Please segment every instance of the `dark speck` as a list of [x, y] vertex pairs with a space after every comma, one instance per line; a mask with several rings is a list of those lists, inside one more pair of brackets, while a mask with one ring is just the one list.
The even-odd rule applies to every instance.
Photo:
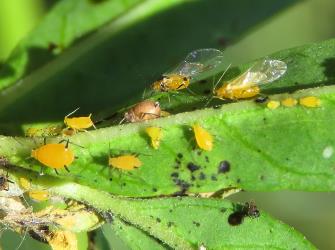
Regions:
[[195, 164], [191, 162], [187, 164], [187, 168], [192, 172], [193, 172], [200, 169], [200, 166], [195, 165]]
[[212, 175], [211, 178], [211, 180], [216, 181], [217, 181], [217, 177], [214, 175]]
[[202, 172], [199, 174], [199, 179], [202, 180], [206, 179], [206, 175]]
[[240, 225], [243, 221], [245, 214], [241, 211], [237, 211], [229, 215], [228, 219], [228, 223], [233, 226], [235, 226]]
[[226, 173], [230, 171], [230, 163], [228, 161], [224, 160], [225, 161], [221, 161], [219, 164], [218, 169], [218, 173]]
[[193, 224], [197, 226], [198, 228], [200, 225], [200, 223], [198, 222], [193, 221]]
[[157, 188], [153, 188], [152, 190], [153, 192], [157, 192]]
[[195, 181], [196, 179], [194, 175], [191, 176], [191, 181]]
[[173, 225], [173, 222], [168, 222], [167, 226], [170, 227]]
[[225, 208], [221, 208], [220, 211], [221, 212], [223, 213], [226, 212], [227, 209]]
[[171, 173], [171, 177], [173, 177], [178, 178], [179, 176], [180, 175], [176, 172], [172, 172], [174, 173]]
[[198, 156], [201, 156], [202, 152], [201, 150], [198, 150], [197, 153]]
[[178, 164], [181, 164], [181, 161], [178, 159], [177, 159], [174, 161]]
[[201, 84], [203, 84], [207, 83], [207, 80], [205, 79], [198, 82]]
[[239, 178], [235, 181], [238, 183], [242, 182], [241, 181], [241, 179]]
[[262, 174], [260, 177], [260, 180], [264, 180], [265, 178]]
[[182, 153], [178, 153], [177, 156], [177, 157], [181, 159], [182, 157], [183, 159], [183, 154]]
[[109, 181], [112, 181], [112, 178], [109, 178]]
[[156, 220], [159, 224], [161, 221], [161, 219], [160, 218], [156, 218]]
[[169, 209], [169, 212], [172, 213], [174, 211], [171, 209]]
[[205, 156], [205, 159], [208, 164], [209, 162], [209, 157], [207, 156]]
[[268, 96], [260, 96], [256, 98], [255, 101], [257, 103], [263, 103], [267, 101], [268, 100]]

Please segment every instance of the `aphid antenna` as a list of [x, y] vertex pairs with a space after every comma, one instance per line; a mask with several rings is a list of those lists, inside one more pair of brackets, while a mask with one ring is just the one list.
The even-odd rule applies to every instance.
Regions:
[[[71, 144], [81, 148], [84, 148], [85, 150], [85, 147], [78, 144], [72, 142], [68, 139], [63, 139], [57, 143], [60, 143], [58, 144], [65, 142], [66, 142], [66, 143], [65, 147], [68, 148], [68, 145]], [[88, 132], [87, 130], [86, 132]]]
[[120, 126], [126, 119], [124, 116], [119, 123]]
[[[230, 63], [223, 73], [221, 75], [217, 82], [213, 85], [213, 92], [214, 92], [218, 84], [219, 84], [223, 77], [229, 69], [230, 68], [232, 64]], [[212, 95], [209, 99], [205, 105], [205, 107], [207, 107], [214, 97], [214, 95]]]
[[73, 111], [66, 115], [65, 117], [69, 117], [70, 116], [76, 112], [81, 108], [79, 107], [77, 108]]

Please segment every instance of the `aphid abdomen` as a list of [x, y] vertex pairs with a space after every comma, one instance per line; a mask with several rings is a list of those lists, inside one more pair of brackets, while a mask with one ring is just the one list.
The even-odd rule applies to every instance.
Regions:
[[253, 87], [243, 88], [232, 89], [230, 93], [231, 93], [231, 95], [229, 99], [244, 99], [251, 98], [259, 94], [260, 92], [260, 90], [258, 86], [251, 86]]

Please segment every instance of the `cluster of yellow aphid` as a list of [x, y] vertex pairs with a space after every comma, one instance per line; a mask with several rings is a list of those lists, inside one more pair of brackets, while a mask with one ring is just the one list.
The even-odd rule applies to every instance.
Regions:
[[298, 103], [302, 106], [310, 108], [320, 107], [320, 101], [317, 97], [311, 96], [307, 96], [309, 97], [303, 97], [298, 100], [291, 97], [284, 99], [280, 101], [275, 100], [271, 100], [267, 102], [267, 107], [270, 109], [275, 109], [279, 107], [281, 105], [287, 107], [293, 107], [297, 105]]
[[[217, 88], [216, 86], [221, 80], [222, 76], [213, 89], [213, 97], [221, 99], [230, 99], [234, 100], [254, 97], [260, 93], [259, 85], [269, 83], [275, 81], [285, 74], [287, 67], [286, 63], [282, 61], [266, 58], [258, 62], [237, 77], [223, 84]], [[219, 66], [222, 62], [223, 55], [221, 51], [209, 48], [192, 51], [176, 68], [169, 72], [165, 73], [161, 79], [153, 83], [151, 87], [154, 91], [166, 92], [187, 89], [194, 77]], [[56, 170], [70, 165], [75, 159], [74, 154], [68, 147], [68, 145], [51, 143], [42, 146], [32, 151], [31, 156], [46, 166]], [[123, 120], [130, 122], [139, 122], [158, 118], [166, 115], [166, 112], [162, 111], [159, 103], [151, 100], [145, 100], [136, 104], [125, 113]], [[91, 127], [95, 127], [90, 115], [86, 117], [70, 117], [76, 110], [64, 118], [67, 134], [75, 133], [78, 131], [84, 131]], [[131, 170], [143, 165], [137, 156], [130, 154], [113, 157], [109, 157], [108, 165], [112, 167], [125, 170]], [[199, 148], [209, 151], [213, 149], [213, 138], [211, 134], [198, 124], [194, 124], [193, 129], [196, 141]], [[148, 127], [145, 130], [151, 140], [151, 144], [154, 149], [158, 149], [162, 138], [162, 129], [158, 127]], [[300, 105], [308, 107], [315, 107], [321, 104], [316, 97], [306, 97], [299, 100]], [[282, 106], [291, 107], [296, 105], [298, 101], [292, 98], [287, 98], [281, 101]], [[272, 100], [266, 103], [269, 109], [277, 109], [280, 105], [279, 101]]]

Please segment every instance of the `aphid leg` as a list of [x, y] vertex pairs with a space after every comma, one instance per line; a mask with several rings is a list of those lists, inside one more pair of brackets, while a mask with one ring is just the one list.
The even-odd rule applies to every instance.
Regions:
[[69, 139], [61, 139], [63, 140], [59, 141], [59, 145], [60, 144], [64, 142], [66, 142], [65, 148], [68, 148], [68, 145], [71, 144], [81, 148], [85, 148], [85, 147], [75, 143], [69, 141]]
[[43, 169], [43, 165], [42, 167], [41, 165], [39, 174], [40, 176], [44, 175]]
[[70, 172], [70, 171], [66, 165], [64, 165], [65, 170], [68, 172]]
[[55, 167], [54, 171], [55, 171], [58, 176], [59, 174], [59, 173]]
[[46, 138], [45, 136], [43, 140], [44, 144], [44, 145], [48, 144], [46, 142]]
[[141, 121], [143, 119], [145, 115], [152, 115], [157, 117], [155, 118], [160, 118], [160, 115], [152, 113], [142, 112], [140, 116]]

